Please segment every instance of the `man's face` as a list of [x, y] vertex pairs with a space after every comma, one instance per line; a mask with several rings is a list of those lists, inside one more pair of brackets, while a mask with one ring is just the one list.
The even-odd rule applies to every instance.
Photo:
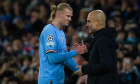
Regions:
[[93, 34], [97, 31], [96, 27], [97, 29], [97, 21], [92, 17], [94, 17], [93, 14], [89, 13], [88, 18], [87, 16], [87, 21], [86, 26], [88, 27], [89, 31], [89, 33], [93, 33]]
[[61, 22], [59, 22], [63, 25], [61, 26], [68, 26], [68, 25], [71, 20], [72, 15], [73, 17], [72, 11], [66, 8], [67, 9], [65, 9], [60, 12], [60, 17], [61, 21], [60, 19]]

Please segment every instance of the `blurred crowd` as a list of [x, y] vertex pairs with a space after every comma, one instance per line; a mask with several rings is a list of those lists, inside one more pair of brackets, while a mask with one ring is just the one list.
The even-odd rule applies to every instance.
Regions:
[[[81, 56], [74, 57], [75, 61], [80, 65], [87, 64], [88, 60], [89, 53], [91, 49], [91, 43], [93, 36], [88, 33], [88, 29], [85, 25], [87, 16], [89, 12], [95, 9], [99, 9], [104, 11], [107, 16], [106, 27], [116, 27], [117, 32], [117, 36], [116, 40], [118, 43], [119, 47], [117, 51], [118, 63], [117, 61], [118, 74], [118, 78], [119, 84], [140, 84], [140, 0], [0, 0], [0, 84], [37, 84], [38, 77], [39, 63], [39, 54], [38, 49], [39, 37], [42, 30], [44, 26], [50, 22], [48, 21], [51, 11], [50, 9], [51, 5], [57, 5], [61, 2], [67, 3], [71, 5], [73, 9], [73, 15], [71, 24], [67, 27], [63, 29], [65, 33], [66, 37], [68, 50], [72, 50], [72, 46], [74, 42], [80, 43], [83, 39], [89, 51], [89, 52]], [[69, 68], [65, 67], [65, 84], [85, 84], [87, 76], [81, 77], [72, 72]]]

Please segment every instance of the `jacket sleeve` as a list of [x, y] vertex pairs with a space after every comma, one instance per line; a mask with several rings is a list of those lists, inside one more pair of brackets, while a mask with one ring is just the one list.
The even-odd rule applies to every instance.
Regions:
[[99, 56], [98, 54], [99, 58], [99, 63], [97, 64], [89, 65], [91, 66], [90, 69], [91, 69], [90, 72], [91, 74], [96, 75], [105, 73], [111, 70], [112, 70], [113, 65], [112, 67], [113, 59], [112, 61], [113, 57], [112, 54], [113, 56], [112, 51], [113, 45], [110, 39], [109, 38], [104, 36], [104, 37], [99, 38], [97, 41], [97, 46], [98, 52]]
[[87, 65], [83, 65], [82, 67], [82, 71], [83, 75], [88, 74], [89, 70], [89, 68], [88, 63]]

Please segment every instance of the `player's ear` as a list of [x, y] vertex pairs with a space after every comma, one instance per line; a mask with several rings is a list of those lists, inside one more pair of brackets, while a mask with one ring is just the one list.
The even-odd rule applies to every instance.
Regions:
[[97, 25], [101, 25], [101, 20], [97, 20], [96, 23], [97, 21]]
[[57, 11], [56, 14], [58, 16], [60, 16], [61, 12], [59, 11]]

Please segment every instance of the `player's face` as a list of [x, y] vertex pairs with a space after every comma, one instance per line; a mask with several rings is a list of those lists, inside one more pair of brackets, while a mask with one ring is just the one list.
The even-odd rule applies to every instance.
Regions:
[[96, 30], [97, 26], [96, 27], [97, 23], [96, 20], [93, 19], [93, 16], [91, 16], [90, 12], [87, 18], [87, 21], [86, 26], [88, 27], [89, 31], [89, 33], [94, 33], [98, 30]]
[[61, 24], [64, 26], [68, 26], [69, 22], [70, 23], [72, 15], [73, 17], [72, 11], [66, 8], [67, 9], [64, 9], [61, 13], [60, 18], [61, 16]]

